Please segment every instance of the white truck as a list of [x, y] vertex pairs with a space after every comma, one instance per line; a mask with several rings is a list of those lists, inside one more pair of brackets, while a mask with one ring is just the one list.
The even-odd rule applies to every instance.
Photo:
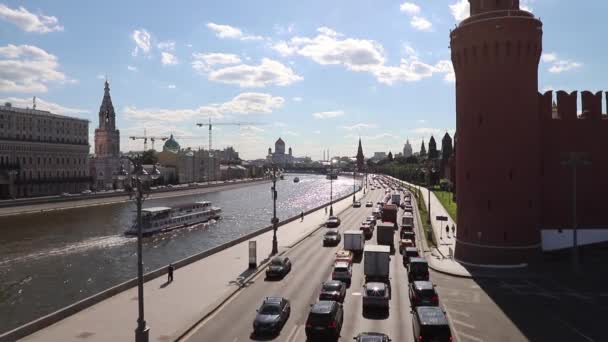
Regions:
[[366, 245], [364, 249], [364, 267], [365, 283], [363, 287], [362, 300], [363, 310], [370, 308], [378, 308], [388, 310], [391, 297], [390, 274], [390, 248], [387, 246], [373, 245]]
[[396, 205], [399, 206], [400, 206], [401, 200], [401, 195], [398, 193], [393, 193], [391, 196], [391, 203]]
[[360, 255], [363, 253], [365, 244], [365, 238], [363, 232], [360, 230], [348, 230], [343, 233], [344, 250], [352, 251], [354, 255]]

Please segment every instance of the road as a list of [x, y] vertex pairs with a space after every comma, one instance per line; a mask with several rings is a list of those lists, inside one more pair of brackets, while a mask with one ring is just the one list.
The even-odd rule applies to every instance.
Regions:
[[[201, 323], [186, 337], [186, 341], [247, 341], [252, 339], [252, 323], [257, 309], [265, 296], [280, 296], [290, 299], [292, 308], [291, 316], [279, 335], [273, 340], [282, 341], [306, 341], [304, 327], [311, 304], [315, 303], [318, 297], [321, 283], [329, 279], [336, 251], [342, 248], [341, 244], [337, 247], [322, 247], [322, 238], [326, 228], [322, 228], [300, 244], [288, 251], [286, 255], [292, 260], [293, 269], [286, 277], [279, 281], [265, 281], [263, 272], [251, 281], [249, 285], [226, 303], [214, 314]], [[392, 297], [388, 316], [363, 316], [361, 291], [364, 280], [362, 263], [353, 264], [352, 286], [348, 289], [344, 307], [344, 322], [341, 334], [341, 340], [350, 340], [360, 332], [373, 331], [386, 333], [395, 341], [414, 341], [408, 295], [406, 273], [401, 261], [401, 255], [397, 252], [391, 259], [391, 275]], [[350, 208], [340, 215], [342, 222], [339, 230], [357, 229], [366, 216], [371, 215], [371, 208], [364, 207], [358, 208]], [[384, 195], [384, 190], [375, 190], [370, 193], [365, 200], [380, 201]], [[367, 242], [375, 244], [376, 234]]]

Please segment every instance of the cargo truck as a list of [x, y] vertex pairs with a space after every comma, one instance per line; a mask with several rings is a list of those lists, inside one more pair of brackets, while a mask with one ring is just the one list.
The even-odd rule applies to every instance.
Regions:
[[365, 283], [363, 287], [362, 300], [363, 310], [371, 308], [389, 309], [389, 302], [391, 298], [390, 273], [390, 248], [386, 246], [372, 245], [366, 245], [364, 249], [364, 267]]
[[397, 206], [399, 206], [401, 202], [401, 197], [399, 193], [393, 193], [391, 196], [391, 203]]
[[381, 220], [384, 222], [389, 222], [393, 223], [393, 228], [396, 229], [398, 228], [397, 219], [398, 208], [396, 205], [392, 204], [384, 204], [381, 211]]
[[377, 234], [377, 241], [378, 245], [383, 245], [389, 247], [391, 252], [394, 251], [394, 228], [392, 223], [388, 222], [381, 222], [376, 226]]
[[344, 249], [353, 252], [354, 255], [360, 257], [364, 250], [365, 242], [365, 238], [363, 232], [359, 230], [348, 230], [343, 233], [344, 243]]

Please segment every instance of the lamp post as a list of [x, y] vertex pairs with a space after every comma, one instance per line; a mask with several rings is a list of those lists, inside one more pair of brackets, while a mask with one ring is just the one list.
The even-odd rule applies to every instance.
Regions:
[[572, 217], [573, 233], [572, 266], [574, 271], [579, 271], [578, 239], [577, 209], [577, 168], [580, 166], [586, 166], [591, 165], [591, 161], [589, 159], [588, 153], [572, 152], [566, 154], [562, 162], [562, 165], [569, 166], [572, 170]]
[[330, 214], [328, 215], [333, 216], [333, 164], [334, 160], [332, 158], [330, 161]]
[[[130, 175], [132, 184], [136, 186], [131, 186], [130, 197], [135, 196], [137, 207], [137, 229], [138, 233], [137, 238], [138, 274], [138, 312], [137, 327], [135, 331], [135, 342], [147, 342], [149, 339], [149, 328], [146, 323], [144, 316], [144, 303], [142, 247], [142, 203], [147, 198], [149, 191], [145, 185], [151, 180], [157, 180], [160, 176], [160, 171], [154, 166], [151, 175], [146, 171], [142, 164], [141, 158], [124, 157], [134, 164], [134, 172]], [[115, 179], [123, 181], [129, 176], [129, 174], [121, 164], [121, 168], [115, 175]]]
[[356, 189], [356, 170], [354, 167], [353, 172], [353, 205], [356, 201], [355, 195]]
[[277, 195], [276, 184], [277, 178], [276, 171], [276, 167], [273, 163], [272, 168], [272, 173], [268, 175], [270, 176], [273, 184], [271, 188], [271, 193], [273, 200], [273, 217], [271, 221], [273, 228], [273, 235], [272, 248], [271, 255], [276, 255], [278, 252], [278, 243], [277, 239], [278, 219], [276, 215], [276, 205]]

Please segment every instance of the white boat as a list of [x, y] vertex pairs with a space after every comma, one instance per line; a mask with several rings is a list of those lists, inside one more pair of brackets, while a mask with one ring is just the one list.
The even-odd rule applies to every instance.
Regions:
[[295, 177], [293, 180], [294, 183], [298, 183], [300, 181], [299, 177]]
[[[221, 208], [211, 206], [210, 201], [200, 201], [198, 202], [190, 203], [172, 207], [152, 207], [142, 209], [142, 234], [145, 236], [168, 231], [206, 222], [212, 219], [219, 220], [221, 213]], [[133, 225], [124, 233], [127, 235], [138, 235], [137, 222], [137, 217]]]

